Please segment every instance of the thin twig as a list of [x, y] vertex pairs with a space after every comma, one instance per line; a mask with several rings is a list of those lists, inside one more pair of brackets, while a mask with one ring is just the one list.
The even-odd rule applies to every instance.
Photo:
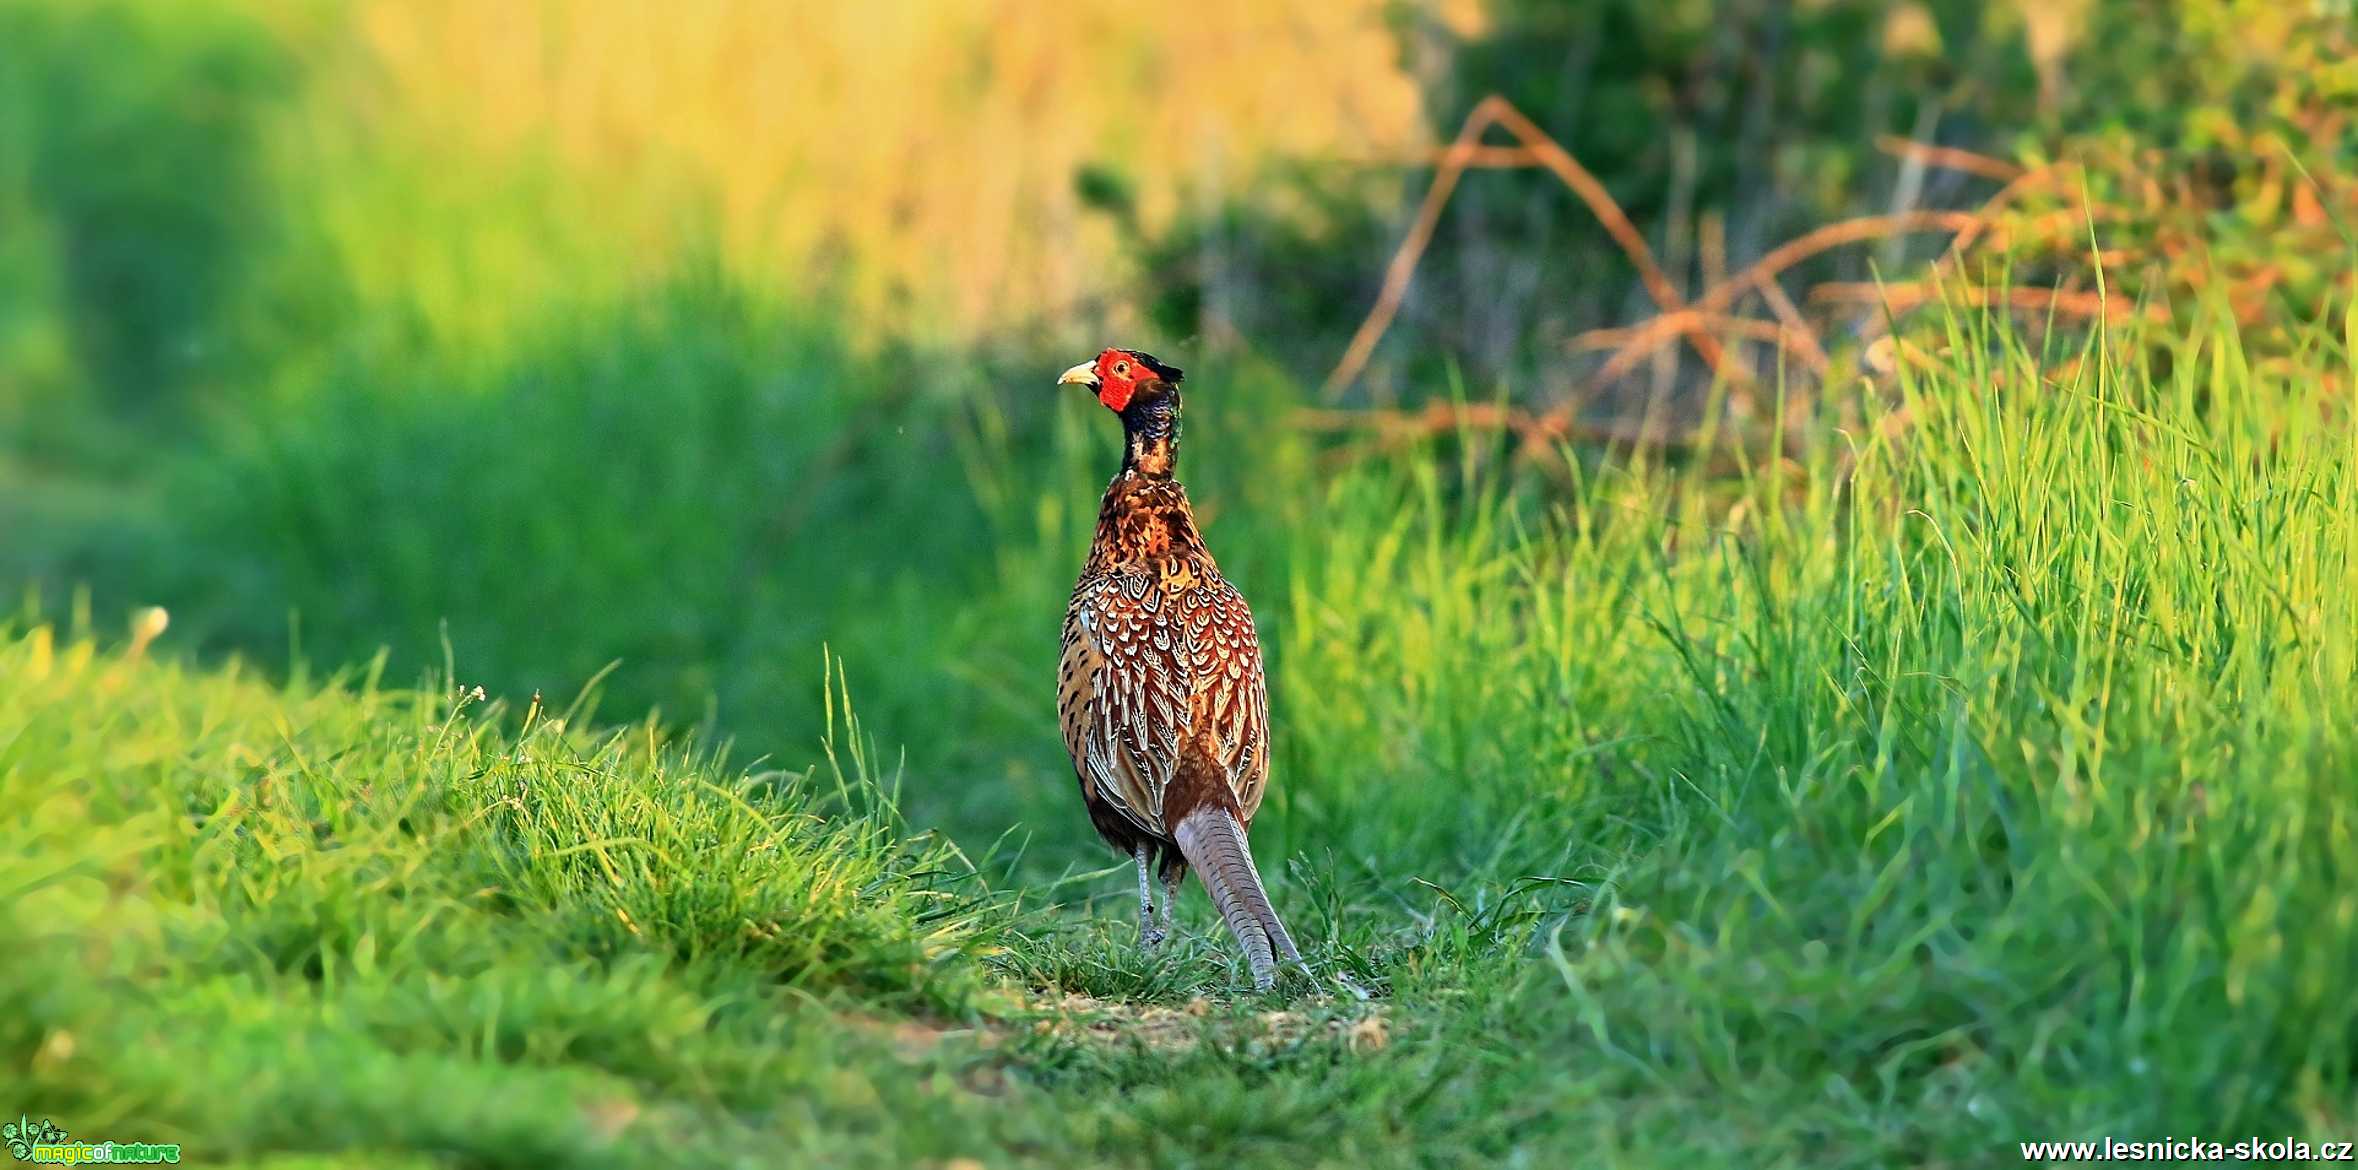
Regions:
[[[2017, 199], [2059, 177], [2070, 164], [2056, 162], [2030, 168], [2009, 182], [1971, 214], [1972, 221], [1956, 233], [1946, 251], [1929, 266], [1925, 279], [1929, 282], [1939, 282], [1962, 261], [1964, 255], [1996, 221], [1999, 214]], [[1860, 332], [1861, 341], [1871, 341], [1883, 335], [1890, 323], [1888, 316], [1878, 314], [1865, 323]]]
[[[1498, 149], [1479, 144], [1480, 135], [1495, 123], [1522, 141], [1522, 156], [1552, 172], [1579, 197], [1637, 268], [1642, 282], [1664, 313], [1675, 313], [1686, 304], [1658, 263], [1638, 230], [1602, 185], [1558, 143], [1501, 96], [1484, 98], [1469, 114], [1452, 143], [1438, 155], [1437, 171], [1410, 229], [1390, 261], [1376, 301], [1325, 382], [1322, 393], [1329, 401], [1363, 372], [1375, 348], [1392, 323], [1444, 209], [1465, 170], [1477, 163], [1494, 168], [1520, 164]], [[1728, 361], [1723, 350], [1710, 334], [1699, 326], [1684, 332], [1700, 356], [1718, 373], [1732, 380], [1744, 380], [1749, 375]]]
[[1948, 295], [1975, 307], [2001, 306], [2036, 311], [2052, 311], [2064, 315], [2120, 321], [2142, 316], [2149, 321], [2166, 321], [2169, 315], [2165, 306], [2152, 303], [2141, 310], [2119, 298], [2107, 298], [2096, 293], [2027, 288], [1999, 289], [1954, 285], [1941, 288], [1928, 281], [1881, 284], [1870, 282], [1829, 282], [1812, 287], [1810, 300], [1843, 303], [1883, 304], [1899, 313]]
[[1776, 280], [1767, 280], [1758, 286], [1765, 302], [1791, 332], [1802, 349], [1802, 356], [1814, 371], [1821, 373], [1827, 369], [1830, 359], [1804, 317]]
[[1503, 105], [1503, 99], [1491, 97], [1478, 104], [1464, 122], [1449, 151], [1444, 156], [1407, 235], [1391, 258], [1376, 302], [1355, 333], [1344, 354], [1327, 379], [1322, 394], [1329, 399], [1360, 375], [1396, 314], [1424, 250], [1428, 246], [1442, 212], [1465, 169], [1470, 152], [1496, 116], [1494, 104]]
[[[1519, 138], [1584, 202], [1633, 263], [1650, 294], [1664, 313], [1673, 313], [1688, 306], [1657, 262], [1641, 234], [1599, 181], [1554, 140], [1504, 99], [1498, 99], [1497, 117], [1501, 125]], [[1741, 380], [1747, 375], [1727, 362], [1719, 344], [1709, 333], [1698, 326], [1685, 331], [1697, 354], [1721, 376]]]
[[[1688, 307], [1673, 314], [1664, 314], [1633, 326], [1603, 327], [1582, 332], [1565, 343], [1567, 349], [1575, 352], [1618, 349], [1641, 331], [1651, 328], [1674, 328], [1680, 330], [1699, 324], [1718, 333], [1771, 344], [1789, 345], [1788, 326], [1775, 322], [1737, 315], [1712, 313]], [[1656, 323], [1671, 316], [1679, 319], [1665, 325]]]
[[1918, 159], [1927, 165], [1971, 174], [2001, 182], [2009, 182], [2022, 176], [2026, 170], [2020, 166], [1997, 158], [1958, 148], [1933, 145], [1894, 135], [1884, 134], [1876, 136], [1875, 144], [1878, 149], [1898, 157]]
[[1570, 441], [1666, 448], [1689, 447], [1699, 441], [1697, 434], [1669, 432], [1657, 427], [1634, 428], [1547, 418], [1518, 407], [1478, 403], [1457, 404], [1435, 401], [1415, 410], [1360, 409], [1350, 410], [1300, 409], [1292, 414], [1293, 425], [1318, 432], [1371, 431], [1390, 441], [1419, 441], [1460, 431], [1502, 431], [1515, 434], [1526, 448]]
[[[1747, 288], [1766, 288], [1784, 269], [1831, 248], [1905, 231], [1960, 231], [1975, 221], [1973, 214], [1953, 211], [1918, 211], [1892, 215], [1862, 217], [1823, 226], [1771, 250], [1738, 275], [1705, 292], [1692, 306], [1707, 312], [1724, 312]], [[1590, 380], [1599, 387], [1628, 372], [1670, 338], [1667, 332], [1649, 326], [1611, 357]]]
[[1469, 169], [1521, 169], [1539, 165], [1537, 156], [1527, 148], [1518, 146], [1498, 146], [1476, 144], [1453, 146], [1435, 150], [1422, 165], [1440, 166], [1452, 160]]

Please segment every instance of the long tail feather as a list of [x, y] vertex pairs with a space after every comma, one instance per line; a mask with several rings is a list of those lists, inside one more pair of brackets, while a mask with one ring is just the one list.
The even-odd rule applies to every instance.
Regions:
[[1242, 826], [1229, 809], [1209, 805], [1192, 813], [1177, 825], [1174, 836], [1182, 854], [1198, 874], [1225, 921], [1245, 951], [1257, 991], [1273, 987], [1278, 960], [1300, 963], [1299, 953], [1271, 905], [1255, 868]]

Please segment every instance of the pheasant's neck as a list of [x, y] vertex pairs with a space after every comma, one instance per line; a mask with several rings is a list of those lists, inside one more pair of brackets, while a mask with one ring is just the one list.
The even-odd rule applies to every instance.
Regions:
[[1168, 480], [1174, 476], [1178, 449], [1180, 404], [1177, 390], [1171, 390], [1148, 399], [1135, 400], [1121, 413], [1126, 439], [1123, 470], [1150, 479]]

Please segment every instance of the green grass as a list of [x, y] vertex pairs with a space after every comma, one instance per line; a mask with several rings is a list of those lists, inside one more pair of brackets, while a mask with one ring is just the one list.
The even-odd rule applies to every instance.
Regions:
[[[1255, 841], [1313, 958], [1376, 989], [1375, 1003], [1247, 995], [1199, 897], [1181, 945], [1151, 961], [1132, 952], [1128, 877], [1088, 838], [1043, 700], [1056, 616], [1113, 443], [1102, 417], [1028, 392], [924, 397], [856, 442], [880, 464], [810, 454], [793, 422], [838, 401], [743, 369], [891, 379], [889, 361], [770, 348], [759, 306], [733, 318], [690, 291], [677, 315], [562, 329], [476, 393], [426, 395], [362, 444], [335, 398], [223, 461], [187, 537], [217, 560], [282, 573], [243, 596], [197, 594], [223, 631], [296, 605], [314, 636], [360, 647], [380, 621], [414, 663], [437, 613], [498, 700], [476, 705], [350, 673], [326, 683], [135, 661], [36, 629], [0, 652], [1, 901], [20, 956], [0, 985], [8, 1095], [89, 1134], [187, 1141], [193, 1153], [487, 1164], [943, 1160], [1050, 1165], [1988, 1165], [2043, 1137], [2354, 1133], [2358, 940], [2358, 735], [2345, 708], [2358, 664], [2358, 442], [2326, 378], [2351, 372], [2347, 338], [2320, 326], [2291, 361], [2254, 363], [2223, 316], [2195, 306], [2178, 328], [2036, 355], [1991, 320], [1967, 313], [1851, 425], [1815, 424], [1798, 459], [1738, 471], [1578, 457], [1569, 490], [1488, 469], [1484, 441], [1327, 467], [1307, 438], [1268, 425], [1300, 392], [1248, 363], [1198, 363], [1186, 463], [1224, 565], [1256, 602], [1271, 644], [1277, 779]], [[532, 708], [670, 619], [721, 624], [610, 675], [605, 704], [739, 679], [700, 721], [770, 758], [748, 771], [645, 723], [607, 734]], [[719, 564], [766, 485], [827, 483], [861, 497], [815, 509], [766, 572]], [[598, 463], [532, 450], [528, 435], [611, 411]], [[817, 637], [847, 648], [866, 733], [822, 687]], [[702, 390], [709, 422], [656, 427], [628, 403]], [[743, 651], [737, 641], [794, 612], [809, 624]], [[343, 581], [384, 592], [343, 609], [317, 604]], [[581, 395], [535, 398], [557, 369]]]
[[[1185, 473], [1223, 567], [1253, 601], [1270, 655], [1276, 773], [1254, 840], [1280, 906], [1316, 962], [1374, 990], [1372, 1002], [1251, 993], [1199, 893], [1165, 954], [1135, 952], [1129, 875], [1086, 827], [1050, 711], [1056, 627], [1117, 448], [1109, 419], [1050, 379], [1080, 354], [1026, 335], [985, 354], [918, 345], [934, 322], [844, 322], [827, 303], [858, 260], [785, 274], [681, 257], [613, 227], [615, 192], [535, 143], [468, 163], [382, 101], [341, 8], [0, 0], [0, 585], [33, 595], [0, 637], [0, 1110], [52, 1118], [78, 1138], [184, 1141], [189, 1163], [294, 1166], [680, 1165], [1989, 1166], [2033, 1138], [2358, 1134], [2358, 732], [2347, 707], [2358, 673], [2358, 318], [2232, 322], [2220, 304], [2042, 350], [1975, 311], [1910, 333], [1921, 353], [1895, 381], [1837, 381], [1782, 439], [1698, 456], [1576, 449], [1521, 463], [1479, 432], [1395, 450], [1348, 449], [1287, 424], [1323, 346], [1281, 334], [1227, 347], [1132, 335], [1190, 369]], [[103, 632], [138, 604], [168, 605], [173, 629], [143, 654]], [[2266, 228], [2281, 192], [2255, 167], [2237, 215]], [[1427, 385], [1412, 400], [1538, 390]], [[2135, 247], [2135, 226], [2099, 221], [2094, 244]], [[2287, 257], [2300, 286], [2337, 257]]]
[[[813, 1026], [846, 1004], [935, 1016], [968, 1011], [982, 985], [971, 957], [994, 932], [946, 843], [904, 837], [881, 810], [824, 819], [812, 776], [732, 770], [641, 727], [587, 736], [547, 709], [506, 712], [466, 691], [383, 691], [366, 677], [291, 688], [96, 654], [86, 639], [60, 646], [43, 626], [0, 651], [0, 795], [7, 811], [1, 899], [20, 956], [2, 981], [9, 1094], [81, 1133], [169, 1135], [209, 1159], [290, 1149], [446, 1153], [476, 1165], [610, 1158], [598, 1118], [639, 1108], [683, 1111], [654, 1129], [690, 1135], [701, 1116], [825, 1079], [832, 1040]], [[853, 792], [870, 784], [856, 771], [823, 786]]]

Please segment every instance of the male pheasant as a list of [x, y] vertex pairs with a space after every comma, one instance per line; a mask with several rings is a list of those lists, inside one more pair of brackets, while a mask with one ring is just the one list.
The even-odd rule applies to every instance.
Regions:
[[[1179, 883], [1192, 865], [1246, 954], [1256, 989], [1272, 987], [1278, 962], [1300, 965], [1300, 953], [1269, 903], [1245, 836], [1264, 795], [1268, 773], [1266, 689], [1259, 643], [1245, 598], [1221, 575], [1201, 535], [1184, 489], [1174, 476], [1179, 430], [1181, 371], [1138, 351], [1111, 349], [1063, 373], [1058, 383], [1085, 385], [1121, 419], [1126, 437], [1124, 461], [1103, 496], [1096, 533], [1064, 618], [1058, 706], [1064, 737], [1091, 820], [1102, 838], [1138, 863], [1141, 947], [1152, 948], [1166, 938]], [[1159, 864], [1165, 894], [1157, 922], [1149, 870]]]

